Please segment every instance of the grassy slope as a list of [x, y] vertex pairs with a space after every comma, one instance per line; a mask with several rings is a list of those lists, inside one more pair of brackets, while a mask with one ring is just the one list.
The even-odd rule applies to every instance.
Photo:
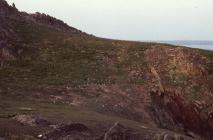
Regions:
[[[144, 50], [151, 44], [143, 44], [143, 43], [106, 40], [79, 34], [67, 34], [57, 31], [48, 29], [48, 28], [36, 25], [28, 25], [14, 21], [14, 25], [21, 39], [18, 45], [20, 52], [20, 56], [17, 61], [11, 62], [0, 68], [1, 86], [2, 90], [0, 92], [4, 94], [14, 92], [18, 92], [18, 89], [23, 90], [33, 89], [34, 87], [38, 87], [52, 85], [70, 85], [93, 84], [91, 83], [100, 84], [127, 83], [135, 83], [139, 84], [143, 83], [144, 78], [147, 67], [144, 55]], [[140, 72], [138, 77], [129, 76], [129, 71], [135, 71]]]
[[[79, 87], [79, 85], [103, 84], [110, 85], [116, 84], [123, 85], [130, 84], [143, 85], [147, 79], [147, 73], [149, 73], [148, 63], [144, 53], [153, 43], [144, 43], [112, 40], [102, 39], [80, 34], [69, 34], [50, 29], [46, 27], [33, 24], [28, 24], [18, 21], [12, 20], [13, 26], [21, 40], [16, 46], [19, 47], [20, 53], [16, 61], [10, 62], [0, 68], [0, 97], [3, 102], [0, 103], [0, 114], [4, 116], [6, 114], [20, 113], [19, 107], [31, 107], [35, 109], [34, 114], [39, 114], [55, 121], [64, 120], [82, 121], [89, 124], [92, 122], [105, 122], [109, 121], [111, 123], [118, 121], [132, 127], [139, 127], [140, 123], [118, 117], [113, 114], [104, 115], [94, 111], [93, 109], [86, 109], [78, 108], [62, 104], [55, 104], [45, 99], [48, 98], [48, 94], [61, 94], [57, 87], [63, 86], [67, 87], [71, 87], [75, 89], [74, 94], [88, 98], [97, 96], [103, 93], [89, 93], [85, 90], [82, 91]], [[36, 92], [42, 92], [41, 97], [42, 95], [43, 100], [35, 101], [34, 97]], [[208, 57], [211, 63], [213, 54], [212, 52], [199, 51]], [[210, 73], [212, 73], [212, 65], [210, 62], [209, 67]], [[119, 95], [114, 94], [111, 98], [118, 98]], [[5, 122], [5, 119], [1, 119], [0, 122]]]
[[[56, 31], [49, 30], [44, 27], [40, 27], [36, 26], [34, 27], [30, 25], [31, 27], [26, 28], [22, 29], [26, 32], [21, 32], [24, 42], [21, 44], [24, 51], [21, 55], [22, 57], [12, 65], [15, 68], [20, 69], [17, 71], [17, 76], [22, 75], [20, 71], [21, 70], [25, 70], [25, 73], [29, 75], [33, 74], [36, 76], [54, 77], [57, 73], [64, 78], [64, 75], [73, 77], [71, 78], [73, 84], [75, 80], [79, 85], [81, 83], [90, 82], [89, 79], [94, 79], [94, 81], [90, 81], [95, 83], [102, 82], [107, 82], [102, 79], [107, 79], [111, 75], [121, 75], [115, 79], [121, 81], [128, 81], [123, 77], [126, 73], [125, 72], [126, 66], [132, 67], [140, 61], [145, 61], [143, 55], [144, 48], [143, 45], [137, 45], [137, 46], [133, 43], [114, 41], [109, 41], [102, 39], [98, 39], [90, 37], [77, 34], [75, 35], [66, 35], [60, 32]], [[109, 58], [115, 65], [111, 66], [111, 68], [107, 62]], [[126, 54], [129, 52], [135, 55]], [[96, 74], [93, 74], [95, 70]], [[97, 77], [101, 75], [101, 78]]]
[[[139, 84], [143, 83], [144, 76], [142, 72], [140, 77], [128, 77], [129, 69], [143, 72], [147, 70], [146, 61], [143, 54], [144, 51], [149, 44], [145, 44], [134, 42], [116, 41], [103, 39], [99, 39], [94, 37], [78, 34], [67, 34], [41, 26], [29, 24], [11, 19], [12, 25], [20, 38], [19, 42], [17, 43], [20, 53], [16, 61], [9, 62], [0, 68], [0, 96], [1, 100], [0, 107], [0, 116], [4, 118], [0, 118], [1, 135], [6, 135], [9, 133], [19, 134], [21, 133], [14, 128], [13, 122], [3, 117], [10, 114], [23, 113], [32, 113], [39, 114], [55, 121], [68, 120], [85, 122], [87, 124], [92, 122], [94, 123], [103, 122], [112, 124], [117, 121], [133, 127], [138, 127], [139, 123], [133, 121], [120, 118], [112, 115], [110, 116], [100, 114], [86, 109], [84, 110], [62, 104], [54, 104], [45, 99], [45, 94], [53, 93], [58, 91], [51, 88], [49, 92], [42, 91], [48, 86], [55, 87], [62, 85], [64, 86], [77, 87], [80, 85], [91, 84], [137, 83]], [[39, 91], [43, 92], [44, 99], [39, 101], [34, 101], [32, 94]], [[36, 110], [32, 112], [24, 112], [19, 109], [22, 107], [30, 107]], [[87, 96], [87, 93], [83, 93], [77, 88], [81, 92], [76, 92], [82, 96]], [[23, 132], [29, 132], [26, 130], [35, 129], [29, 128], [23, 129]], [[21, 127], [17, 123], [17, 128]]]

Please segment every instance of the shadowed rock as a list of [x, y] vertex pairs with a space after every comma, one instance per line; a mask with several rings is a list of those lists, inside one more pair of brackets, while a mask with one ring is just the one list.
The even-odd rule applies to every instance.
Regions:
[[51, 139], [56, 140], [64, 138], [63, 139], [71, 140], [75, 138], [78, 138], [80, 140], [86, 140], [84, 134], [89, 134], [89, 128], [83, 124], [79, 123], [70, 123], [66, 124], [59, 126], [55, 129], [43, 135], [40, 135], [41, 138], [45, 140], [49, 140]]
[[115, 123], [102, 137], [97, 140], [138, 140], [140, 139], [140, 135], [137, 133], [131, 130], [126, 128], [120, 124], [119, 123]]
[[39, 117], [38, 117], [27, 115], [15, 115], [17, 116], [13, 117], [13, 119], [19, 122], [24, 125], [35, 126], [39, 126], [44, 127], [50, 125], [50, 121], [49, 123], [46, 119]]

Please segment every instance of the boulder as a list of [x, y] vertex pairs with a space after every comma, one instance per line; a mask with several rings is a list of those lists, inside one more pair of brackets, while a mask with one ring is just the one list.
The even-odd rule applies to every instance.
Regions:
[[127, 128], [126, 128], [120, 124], [119, 123], [115, 123], [100, 139], [98, 140], [138, 140], [140, 136], [138, 133], [134, 132], [131, 130]]
[[[72, 140], [72, 139], [87, 140], [88, 138], [89, 132], [90, 132], [88, 127], [83, 124], [79, 123], [68, 123], [66, 124], [62, 124], [60, 125], [55, 129], [45, 133], [46, 134], [40, 134], [38, 137], [45, 140], [53, 139], [54, 140], [62, 139], [65, 140], [63, 139], [69, 140], [67, 139]], [[86, 137], [85, 135], [86, 133]]]
[[34, 117], [36, 116], [26, 115], [15, 115], [17, 116], [13, 117], [13, 119], [24, 125], [28, 125], [33, 127], [37, 126], [41, 126], [43, 127], [48, 126], [50, 125], [50, 121], [49, 123], [46, 119], [39, 117], [41, 116], [38, 116]]

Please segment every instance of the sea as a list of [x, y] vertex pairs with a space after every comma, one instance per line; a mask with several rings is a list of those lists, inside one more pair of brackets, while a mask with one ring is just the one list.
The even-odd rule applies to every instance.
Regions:
[[171, 40], [167, 41], [163, 40], [165, 41], [155, 41], [153, 42], [164, 43], [171, 44], [173, 45], [184, 46], [192, 48], [197, 48], [207, 50], [212, 50], [213, 52], [213, 41], [200, 41], [196, 40], [192, 41], [188, 40]]

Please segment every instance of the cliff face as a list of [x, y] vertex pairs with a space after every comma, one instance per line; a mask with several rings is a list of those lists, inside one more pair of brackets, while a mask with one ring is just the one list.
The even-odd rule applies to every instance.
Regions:
[[[199, 134], [204, 135], [209, 139], [213, 138], [212, 137], [212, 113], [213, 109], [212, 94], [212, 74], [208, 72], [210, 68], [208, 64], [207, 58], [201, 55], [198, 50], [193, 50], [185, 48], [172, 48], [157, 46], [159, 47], [154, 47], [146, 51], [146, 54], [151, 65], [155, 72], [152, 72], [156, 81], [154, 85], [159, 85], [152, 91], [152, 97], [154, 105], [160, 107], [158, 111], [154, 109], [161, 117], [158, 123], [163, 126], [168, 128], [175, 127], [181, 124], [183, 129], [186, 131], [190, 130]], [[173, 121], [168, 125], [164, 125], [166, 120], [171, 117]], [[165, 110], [170, 117], [164, 118], [163, 117]]]
[[[165, 94], [162, 96], [156, 96], [156, 93], [153, 93], [153, 101], [157, 106], [161, 106], [159, 107], [162, 108], [157, 111], [164, 109], [167, 111], [174, 121], [176, 126], [180, 123], [185, 132], [191, 131], [201, 135], [205, 136], [206, 139], [212, 139], [212, 131], [213, 131], [212, 127], [212, 123], [213, 119], [212, 116], [213, 110], [212, 95], [202, 95], [205, 96], [205, 99], [199, 99], [191, 101], [188, 100], [190, 99], [184, 98], [184, 97], [183, 93], [178, 93], [174, 91], [164, 91], [166, 92], [160, 94]], [[164, 114], [159, 113], [162, 115]]]
[[[198, 51], [185, 48], [174, 48], [162, 47], [158, 46], [158, 47], [153, 48], [146, 51], [146, 54], [151, 63], [149, 64], [156, 70], [153, 74], [157, 80], [156, 81], [157, 89], [153, 90], [152, 95], [154, 106], [158, 108], [158, 110], [154, 109], [156, 114], [159, 115], [160, 120], [157, 122], [164, 127], [169, 128], [173, 127], [174, 130], [177, 125], [183, 125], [178, 127], [186, 131], [192, 131], [198, 134], [206, 136], [206, 139], [212, 139], [212, 125], [211, 127], [212, 119], [213, 104], [212, 99], [212, 85], [209, 83], [212, 83], [212, 75], [208, 71], [209, 68], [207, 62], [208, 64], [207, 58], [199, 54]], [[173, 120], [170, 125], [165, 122], [171, 119]], [[162, 117], [165, 116], [166, 111], [168, 117]]]
[[140, 140], [154, 140], [158, 139], [162, 140], [179, 139], [189, 140], [194, 139], [202, 139], [211, 140], [213, 137], [213, 116], [212, 112], [213, 106], [212, 98], [213, 88], [213, 74], [212, 70], [213, 58], [213, 52], [161, 44], [140, 42], [122, 41], [103, 39], [88, 35], [68, 25], [62, 21], [48, 15], [39, 13], [31, 14], [20, 12], [13, 6], [9, 6], [4, 0], [0, 0], [0, 7], [0, 85], [0, 139], [3, 137], [10, 139], [14, 138], [25, 139], [29, 138], [34, 139], [72, 139], [76, 138], [80, 139], [103, 140], [123, 140], [127, 139]]

